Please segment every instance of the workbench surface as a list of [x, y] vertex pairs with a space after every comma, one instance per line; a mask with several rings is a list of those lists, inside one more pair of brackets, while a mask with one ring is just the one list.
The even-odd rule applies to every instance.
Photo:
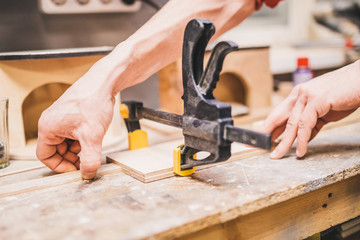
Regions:
[[267, 153], [236, 162], [227, 163], [198, 171], [190, 177], [173, 177], [145, 184], [123, 173], [119, 167], [113, 164], [107, 164], [101, 167], [99, 177], [96, 181], [81, 181], [79, 172], [56, 174], [41, 166], [34, 170], [14, 173], [11, 168], [21, 163], [12, 162], [9, 168], [0, 170], [0, 239], [131, 239], [156, 237], [169, 239], [177, 237], [188, 239], [230, 238], [235, 239], [300, 239], [360, 215], [360, 178], [358, 174], [360, 170], [360, 122], [323, 131], [310, 145], [306, 158], [297, 160], [293, 151], [282, 160], [270, 160]]

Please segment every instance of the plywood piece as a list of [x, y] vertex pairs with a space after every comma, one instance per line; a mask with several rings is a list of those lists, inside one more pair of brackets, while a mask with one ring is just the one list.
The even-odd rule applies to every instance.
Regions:
[[[170, 141], [163, 143], [154, 145], [147, 148], [129, 151], [125, 151], [109, 154], [107, 157], [107, 161], [117, 164], [122, 167], [123, 171], [129, 175], [145, 183], [163, 179], [174, 176], [173, 169], [173, 149], [182, 143], [184, 139], [178, 139], [176, 140]], [[263, 150], [257, 149], [237, 143], [232, 143], [232, 156], [227, 162], [238, 160], [257, 154], [265, 152]], [[202, 169], [216, 165], [221, 163], [206, 165], [197, 167], [198, 169]]]
[[[72, 171], [74, 172], [63, 173], [37, 179], [1, 186], [0, 187], [0, 198], [19, 194], [37, 190], [42, 189], [49, 188], [77, 181], [81, 181], [82, 179], [80, 171]], [[120, 167], [114, 164], [105, 164], [100, 167], [97, 174], [97, 177], [100, 177], [106, 174], [113, 172], [120, 171]]]
[[1, 169], [0, 170], [0, 178], [6, 176], [15, 174], [19, 173], [33, 170], [46, 167], [43, 163], [37, 160], [35, 161], [30, 160], [28, 161], [22, 161], [18, 160], [14, 161], [15, 160], [10, 160], [10, 164], [8, 167]]
[[[200, 170], [188, 177], [173, 177], [145, 184], [119, 171], [107, 174], [93, 182], [76, 181], [60, 185], [9, 197], [0, 198], [1, 239], [51, 239], [55, 236], [59, 239], [77, 239], [81, 237], [87, 239], [175, 239], [197, 231], [221, 228], [226, 232], [229, 239], [243, 239], [250, 234], [266, 234], [260, 226], [273, 230], [269, 236], [287, 236], [281, 234], [294, 234], [290, 237], [275, 237], [271, 239], [303, 239], [304, 235], [309, 235], [354, 217], [360, 214], [360, 181], [359, 177], [360, 171], [360, 123], [319, 132], [318, 136], [310, 143], [309, 151], [305, 159], [297, 159], [293, 148], [288, 156], [280, 160], [270, 160], [268, 154], [261, 154], [238, 161]], [[227, 239], [221, 235], [214, 235], [206, 239]], [[333, 188], [335, 183], [344, 183]], [[18, 226], [27, 226], [25, 230]], [[327, 197], [332, 191], [332, 198]], [[327, 207], [322, 207], [325, 202]]]

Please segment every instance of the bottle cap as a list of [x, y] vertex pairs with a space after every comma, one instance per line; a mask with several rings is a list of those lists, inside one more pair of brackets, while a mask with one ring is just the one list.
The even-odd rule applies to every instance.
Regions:
[[300, 67], [308, 67], [309, 65], [309, 61], [307, 57], [299, 57], [297, 60], [297, 66]]
[[354, 44], [352, 39], [350, 38], [346, 38], [345, 43], [345, 47], [349, 49], [353, 49], [354, 48]]

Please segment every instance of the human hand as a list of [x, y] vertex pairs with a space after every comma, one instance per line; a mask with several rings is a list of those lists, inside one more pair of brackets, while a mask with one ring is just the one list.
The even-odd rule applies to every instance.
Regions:
[[282, 138], [279, 144], [271, 154], [270, 157], [276, 159], [283, 157], [291, 147], [297, 137], [296, 155], [301, 158], [306, 154], [308, 142], [315, 137], [320, 130], [326, 123], [339, 120], [347, 116], [357, 109], [360, 105], [360, 61], [354, 63], [332, 72], [321, 76], [295, 87], [287, 98], [271, 112], [265, 121], [262, 131], [272, 134], [272, 140], [277, 139], [282, 133]]
[[62, 95], [56, 102], [43, 112], [39, 120], [38, 127], [38, 133], [37, 156], [44, 164], [57, 173], [72, 171], [79, 169], [81, 170], [81, 174], [84, 179], [91, 179], [95, 177], [97, 170], [101, 164], [101, 150], [103, 138], [111, 122], [113, 113], [114, 98], [110, 92], [108, 92], [99, 79], [94, 79], [98, 75], [93, 72], [88, 72]]

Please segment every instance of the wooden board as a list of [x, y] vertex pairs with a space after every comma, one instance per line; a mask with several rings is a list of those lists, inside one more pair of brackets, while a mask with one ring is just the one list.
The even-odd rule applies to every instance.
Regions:
[[10, 165], [8, 167], [1, 169], [0, 170], [0, 177], [2, 177], [19, 173], [33, 170], [46, 167], [43, 163], [37, 160], [31, 160], [25, 161], [17, 160], [15, 161], [10, 161]]
[[[133, 177], [145, 183], [163, 179], [174, 176], [172, 168], [173, 166], [173, 149], [184, 142], [181, 136], [181, 131], [180, 129], [149, 121], [143, 121], [146, 130], [152, 132], [149, 134], [151, 147], [148, 148], [130, 151], [123, 151], [114, 153], [107, 155], [107, 161], [114, 163], [122, 167], [124, 172]], [[238, 143], [232, 143], [232, 157], [228, 160], [219, 164], [240, 160], [258, 154], [264, 153], [264, 150], [247, 147]], [[357, 111], [340, 121], [327, 124], [323, 129], [330, 129], [350, 124], [359, 121], [360, 117], [360, 108]], [[250, 124], [242, 126], [246, 128], [252, 129], [256, 128], [255, 124]], [[242, 118], [234, 118], [236, 124], [247, 122], [238, 120]], [[213, 165], [200, 166], [198, 169], [210, 167], [217, 164], [211, 164]], [[260, 119], [263, 119], [264, 115], [261, 115]], [[167, 138], [168, 142], [164, 142]]]
[[[360, 176], [360, 134], [360, 123], [324, 131], [311, 142], [306, 159], [297, 159], [293, 148], [286, 157], [280, 160], [271, 160], [267, 153], [197, 171], [190, 177], [173, 177], [145, 184], [117, 170], [107, 172], [95, 181], [91, 182], [80, 180], [79, 173], [48, 176], [32, 180], [14, 182], [14, 186], [8, 185], [8, 194], [0, 198], [0, 226], [2, 239], [53, 239], [55, 235], [57, 239], [92, 239], [170, 239], [181, 238], [193, 233], [190, 239], [212, 236], [204, 239], [262, 239], [265, 235], [272, 239], [301, 239], [340, 223], [360, 215]], [[70, 179], [62, 178], [69, 175]], [[332, 198], [327, 196], [332, 192]]]
[[[109, 154], [107, 157], [107, 161], [117, 164], [122, 167], [124, 172], [133, 177], [145, 183], [163, 179], [174, 176], [173, 169], [173, 149], [182, 143], [183, 139], [178, 139], [176, 140], [170, 141], [163, 143], [154, 145], [150, 147], [131, 151], [125, 151]], [[258, 154], [263, 153], [264, 150], [257, 149], [233, 142], [232, 147], [232, 157], [225, 162], [235, 161]], [[199, 169], [207, 168], [221, 163], [207, 165], [196, 167]]]
[[[83, 180], [79, 171], [70, 172], [61, 174], [55, 174], [50, 176], [21, 182], [0, 186], [0, 198], [3, 197], [15, 195], [41, 189], [49, 188], [65, 184], [76, 181]], [[107, 164], [102, 166], [98, 169], [97, 177], [100, 177], [111, 172], [121, 171], [119, 166], [112, 164]]]
[[256, 240], [260, 239], [264, 240], [283, 239], [304, 239], [312, 233], [317, 233], [319, 229], [324, 230], [332, 226], [348, 220], [350, 218], [356, 217], [360, 208], [358, 203], [360, 194], [360, 174], [344, 181], [329, 185], [317, 191], [311, 192], [276, 205], [271, 206], [257, 212], [237, 218], [226, 223], [218, 224], [211, 228], [207, 229], [181, 237], [181, 239], [188, 240], [199, 239], [197, 240], [218, 239], [239, 239]]

